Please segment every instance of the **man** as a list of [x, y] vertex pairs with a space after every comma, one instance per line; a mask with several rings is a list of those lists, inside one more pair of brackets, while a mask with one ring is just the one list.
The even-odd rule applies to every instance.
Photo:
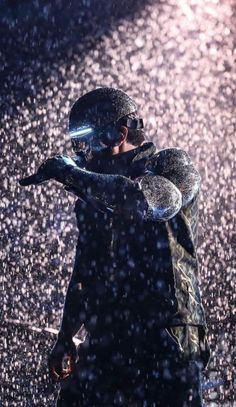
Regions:
[[[37, 184], [52, 178], [64, 184], [67, 190], [78, 196], [75, 209], [79, 231], [74, 268], [67, 292], [62, 322], [58, 338], [49, 358], [49, 371], [54, 380], [62, 380], [60, 390], [57, 406], [176, 406], [202, 406], [200, 375], [208, 360], [209, 352], [205, 336], [206, 324], [198, 286], [198, 262], [196, 253], [197, 225], [197, 203], [200, 186], [200, 177], [187, 153], [177, 148], [169, 148], [157, 152], [153, 142], [144, 142], [143, 121], [137, 115], [137, 107], [133, 100], [121, 90], [110, 88], [98, 88], [82, 96], [73, 106], [70, 116], [69, 129], [76, 157], [58, 156], [50, 158], [40, 166], [36, 174], [21, 180], [21, 185]], [[83, 325], [87, 334], [77, 353], [73, 338]]]

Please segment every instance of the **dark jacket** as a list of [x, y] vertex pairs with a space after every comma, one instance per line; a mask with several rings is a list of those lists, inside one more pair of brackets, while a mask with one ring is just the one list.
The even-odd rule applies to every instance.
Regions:
[[132, 321], [139, 319], [150, 325], [158, 327], [193, 325], [204, 328], [206, 323], [200, 294], [198, 277], [199, 269], [196, 251], [198, 215], [198, 198], [200, 186], [200, 177], [189, 156], [185, 151], [177, 148], [169, 148], [157, 152], [153, 143], [149, 142], [130, 151], [112, 156], [98, 155], [91, 161], [83, 165], [87, 172], [83, 174], [73, 168], [68, 171], [66, 183], [80, 197], [77, 201], [75, 207], [79, 232], [75, 264], [66, 299], [62, 329], [68, 330], [72, 320], [76, 327], [73, 334], [83, 323], [88, 331], [100, 332], [109, 325], [110, 329], [128, 329]]

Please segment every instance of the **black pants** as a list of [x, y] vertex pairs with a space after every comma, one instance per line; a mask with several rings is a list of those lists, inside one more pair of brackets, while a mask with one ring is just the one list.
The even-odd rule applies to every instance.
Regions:
[[[146, 332], [142, 335], [132, 336], [129, 341], [126, 334], [122, 339], [122, 335], [114, 341], [114, 337], [108, 334], [99, 336], [88, 337], [80, 347], [78, 364], [74, 374], [62, 382], [57, 402], [57, 407], [89, 407], [98, 406], [153, 407], [157, 406], [168, 407], [202, 407], [201, 382], [201, 376], [202, 364], [197, 351], [197, 342], [195, 350], [193, 344], [187, 339], [191, 337], [188, 332], [183, 335], [184, 331], [179, 331], [179, 336], [170, 329], [162, 328], [154, 332]], [[183, 330], [183, 327], [178, 327]]]

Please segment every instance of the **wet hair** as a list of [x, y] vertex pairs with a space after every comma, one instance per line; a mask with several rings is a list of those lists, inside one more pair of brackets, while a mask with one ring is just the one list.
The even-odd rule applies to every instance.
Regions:
[[[127, 142], [135, 146], [138, 146], [142, 144], [142, 143], [145, 139], [145, 133], [144, 128], [140, 129], [132, 129], [128, 128], [128, 131]], [[127, 115], [122, 118], [123, 119], [135, 119], [140, 118], [138, 114], [136, 112]]]

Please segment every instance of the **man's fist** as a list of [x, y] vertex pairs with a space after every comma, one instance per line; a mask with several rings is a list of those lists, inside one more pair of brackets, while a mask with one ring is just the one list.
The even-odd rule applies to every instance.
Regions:
[[63, 183], [64, 178], [65, 174], [64, 173], [67, 166], [76, 166], [75, 161], [71, 158], [67, 156], [59, 155], [50, 158], [43, 162], [38, 169], [37, 173], [19, 180], [19, 184], [22, 186], [35, 185], [39, 184], [52, 178], [58, 181]]
[[52, 379], [58, 381], [62, 380], [69, 376], [74, 370], [77, 356], [77, 352], [75, 344], [71, 338], [67, 338], [59, 337], [52, 350], [49, 356], [48, 361], [49, 373]]

